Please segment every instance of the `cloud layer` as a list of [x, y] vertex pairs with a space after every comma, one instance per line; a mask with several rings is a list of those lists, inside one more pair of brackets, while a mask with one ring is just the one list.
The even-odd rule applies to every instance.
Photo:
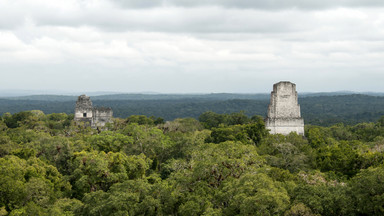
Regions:
[[169, 92], [265, 92], [270, 91], [272, 84], [281, 80], [290, 80], [297, 83], [299, 91], [324, 91], [345, 90], [368, 91], [384, 91], [381, 81], [384, 77], [382, 72], [384, 55], [384, 1], [229, 1], [179, 1], [146, 1], [70, 0], [66, 1], [26, 0], [0, 1], [0, 74], [4, 79], [0, 79], [0, 89], [68, 89], [90, 91], [102, 91], [106, 90], [132, 92], [146, 91]]
[[307, 9], [314, 10], [331, 8], [340, 7], [373, 7], [384, 6], [384, 2], [380, 0], [340, 0], [336, 1], [334, 0], [321, 0], [323, 1], [315, 0], [271, 0], [267, 1], [263, 0], [255, 0], [251, 1], [247, 0], [193, 0], [195, 1], [187, 0], [120, 0], [115, 0], [116, 3], [123, 6], [131, 8], [139, 8], [162, 7], [167, 6], [190, 7], [215, 6], [234, 8], [247, 8], [272, 10], [291, 9]]

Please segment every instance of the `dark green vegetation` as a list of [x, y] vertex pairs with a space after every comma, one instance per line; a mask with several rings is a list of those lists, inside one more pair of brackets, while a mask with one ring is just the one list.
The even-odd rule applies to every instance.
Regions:
[[[157, 116], [169, 120], [191, 117], [196, 119], [203, 113], [207, 111], [212, 111], [218, 113], [230, 113], [243, 111], [249, 117], [255, 115], [265, 116], [267, 112], [269, 101], [269, 94], [215, 94], [199, 95], [195, 94], [187, 95], [164, 95], [124, 94], [122, 95], [115, 95], [95, 96], [91, 98], [95, 106], [101, 106], [112, 107], [115, 117], [124, 118], [133, 115]], [[351, 94], [337, 95], [330, 93], [326, 94], [319, 93], [317, 94], [304, 94], [299, 99], [303, 116], [306, 124], [312, 124], [324, 126], [329, 126], [338, 123], [342, 123], [350, 125], [365, 122], [376, 122], [384, 113], [384, 96], [375, 96]], [[0, 99], [0, 115], [8, 112], [15, 113], [27, 110], [41, 110], [45, 113], [65, 113], [69, 114], [73, 113], [77, 97], [71, 96], [50, 96], [36, 96]]]
[[384, 116], [376, 122], [351, 125], [337, 124], [327, 127], [307, 125], [305, 129], [306, 139], [294, 133], [287, 136], [268, 134], [261, 117], [255, 116], [249, 118], [243, 113], [221, 114], [207, 112], [199, 116], [199, 120], [191, 118], [181, 118], [165, 123], [160, 119], [143, 116], [131, 116], [125, 119], [117, 118], [114, 123], [107, 126], [109, 130], [100, 132], [73, 123], [73, 116], [62, 113], [45, 114], [40, 111], [27, 111], [13, 114], [5, 113], [0, 119], [0, 215], [188, 215], [376, 215], [384, 215]]

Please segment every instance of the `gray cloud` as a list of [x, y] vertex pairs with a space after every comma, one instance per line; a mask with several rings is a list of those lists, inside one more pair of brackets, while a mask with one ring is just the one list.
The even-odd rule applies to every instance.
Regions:
[[[314, 11], [290, 10], [274, 11], [251, 8], [227, 8], [214, 6], [184, 7], [175, 7], [174, 4], [168, 3], [169, 7], [148, 7], [140, 9], [117, 7], [106, 0], [94, 5], [78, 0], [61, 8], [53, 4], [32, 4], [24, 6], [30, 10], [23, 10], [24, 3], [28, 2], [19, 1], [13, 4], [5, 5], [0, 11], [0, 28], [13, 30], [27, 26], [45, 26], [90, 27], [97, 28], [103, 31], [117, 32], [132, 31], [190, 33], [208, 33], [212, 34], [225, 33], [250, 33], [273, 34], [292, 33], [306, 35], [313, 30], [322, 28], [336, 35], [347, 33], [351, 38], [356, 34], [351, 34], [351, 27], [359, 30], [358, 36], [367, 32], [366, 36], [376, 37], [371, 30], [383, 28], [383, 20], [378, 16], [380, 9], [362, 9], [356, 10], [343, 8], [321, 11]], [[292, 37], [288, 40], [304, 40], [306, 38]], [[149, 6], [149, 1], [144, 0], [141, 4]], [[368, 10], [373, 10], [373, 15], [369, 14]], [[260, 3], [273, 1], [254, 1]], [[126, 1], [136, 5], [135, 1]], [[336, 29], [329, 29], [335, 26], [339, 27]], [[161, 5], [166, 4], [155, 0]], [[174, 1], [182, 4], [183, 1]], [[343, 30], [350, 28], [347, 32]], [[369, 17], [375, 15], [379, 17]]]
[[89, 1], [81, 0], [59, 1], [29, 1], [18, 0], [2, 4], [0, 12], [0, 88], [26, 88], [30, 89], [49, 88], [66, 89], [71, 82], [71, 89], [99, 91], [103, 90], [120, 91], [195, 92], [262, 92], [269, 91], [273, 83], [280, 80], [290, 80], [297, 83], [300, 91], [364, 90], [369, 91], [384, 91], [382, 83], [384, 76], [382, 72], [384, 55], [384, 15], [382, 11], [382, 1], [263, 1], [146, 1], [126, 1], [116, 4], [107, 0]]
[[[289, 11], [283, 12], [265, 12], [261, 11], [215, 8], [209, 7], [188, 9], [186, 8], [173, 8], [163, 8], [140, 10], [129, 10], [111, 9], [110, 13], [105, 13], [105, 11], [96, 11], [80, 12], [75, 14], [59, 15], [48, 13], [42, 13], [36, 14], [33, 18], [37, 25], [62, 26], [91, 26], [111, 31], [147, 31], [170, 32], [194, 32], [209, 33], [232, 32], [269, 32], [274, 33], [300, 31], [308, 27], [308, 18], [305, 13], [294, 13]], [[300, 23], [295, 22], [300, 19]], [[290, 20], [293, 22], [286, 22]]]
[[115, 0], [115, 2], [126, 7], [133, 8], [143, 8], [158, 7], [167, 6], [190, 7], [215, 6], [234, 8], [242, 8], [265, 9], [270, 10], [293, 9], [308, 9], [312, 10], [333, 8], [338, 7], [384, 7], [384, 2], [381, 0], [303, 0], [242, 0], [175, 0]]

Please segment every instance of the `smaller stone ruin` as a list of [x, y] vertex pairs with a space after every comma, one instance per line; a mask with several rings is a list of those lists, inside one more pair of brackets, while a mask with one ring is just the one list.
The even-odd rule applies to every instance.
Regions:
[[78, 98], [75, 109], [75, 115], [74, 120], [77, 122], [82, 122], [87, 126], [89, 126], [95, 129], [98, 128], [104, 127], [106, 123], [111, 123], [112, 121], [113, 116], [113, 112], [111, 108], [99, 107], [93, 107], [92, 101], [91, 101], [89, 96], [83, 95], [82, 95], [78, 97]]
[[300, 135], [304, 135], [304, 121], [301, 117], [300, 110], [300, 106], [298, 103], [298, 98], [296, 90], [296, 85], [287, 81], [283, 81], [278, 83], [274, 84], [271, 94], [270, 104], [268, 110], [267, 118], [265, 120], [266, 128], [269, 129], [271, 134], [281, 134], [286, 135], [292, 132], [295, 132]]

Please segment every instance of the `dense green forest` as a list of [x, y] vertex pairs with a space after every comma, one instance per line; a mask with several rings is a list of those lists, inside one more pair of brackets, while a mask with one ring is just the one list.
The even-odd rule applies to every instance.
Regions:
[[[268, 134], [261, 116], [248, 116], [241, 112], [223, 114], [204, 112], [197, 118], [180, 118], [165, 122], [160, 119], [137, 115], [116, 119], [103, 131], [95, 130], [73, 122], [73, 114], [58, 113], [46, 114], [38, 110], [13, 113], [4, 113], [0, 119], [0, 215], [191, 215], [338, 215], [384, 215], [384, 116], [373, 122], [348, 125], [340, 123], [325, 127], [306, 124], [304, 137], [292, 133], [286, 136]], [[361, 102], [359, 96], [352, 96], [353, 100], [343, 105], [347, 113], [350, 107]], [[334, 107], [318, 107], [325, 112]]]
[[[133, 115], [157, 116], [169, 120], [191, 117], [197, 119], [203, 112], [210, 111], [223, 114], [243, 111], [249, 117], [256, 115], [265, 116], [267, 112], [270, 96], [267, 94], [234, 94], [170, 95], [122, 94], [124, 95], [114, 95], [96, 96], [91, 98], [95, 106], [99, 106], [112, 107], [115, 117], [124, 118]], [[306, 124], [312, 124], [324, 126], [329, 126], [338, 123], [343, 123], [349, 125], [365, 122], [376, 122], [384, 113], [384, 96], [378, 96], [352, 94], [334, 95], [337, 93], [319, 93], [317, 94], [304, 94], [299, 98], [302, 114]], [[65, 113], [69, 114], [73, 113], [77, 97], [71, 96], [39, 95], [41, 96], [34, 96], [0, 99], [0, 115], [8, 112], [15, 113], [28, 110], [42, 110], [45, 114], [56, 113]]]

